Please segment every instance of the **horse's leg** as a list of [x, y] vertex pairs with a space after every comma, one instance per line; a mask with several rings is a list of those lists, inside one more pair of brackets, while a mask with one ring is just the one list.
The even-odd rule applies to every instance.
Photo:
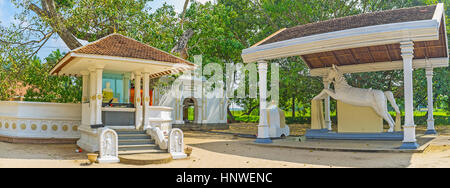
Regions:
[[330, 89], [324, 89], [323, 91], [331, 97], [336, 100], [340, 100], [336, 93]]
[[317, 96], [312, 99], [313, 100], [318, 100], [322, 99], [326, 97], [326, 93], [322, 90]]
[[374, 108], [376, 108], [377, 114], [383, 118], [389, 125], [389, 127], [390, 127], [388, 132], [393, 132], [394, 130], [394, 126], [395, 122], [394, 121], [388, 112], [387, 104], [387, 100], [383, 92], [375, 92], [374, 95], [375, 104]]
[[313, 98], [313, 100], [317, 100], [325, 98], [326, 96], [330, 96], [335, 99], [337, 100], [336, 95], [332, 90], [328, 89], [324, 89], [320, 94]]

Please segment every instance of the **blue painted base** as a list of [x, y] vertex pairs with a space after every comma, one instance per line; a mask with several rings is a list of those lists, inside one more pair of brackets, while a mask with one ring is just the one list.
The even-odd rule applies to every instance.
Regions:
[[415, 142], [404, 142], [400, 147], [399, 149], [416, 149], [420, 146]]
[[268, 143], [272, 143], [272, 140], [269, 138], [257, 138], [255, 141], [255, 143], [263, 143], [267, 144]]
[[319, 139], [340, 140], [377, 140], [396, 141], [402, 141], [403, 139], [403, 132], [383, 133], [342, 133], [330, 132], [326, 129], [321, 129], [323, 130], [307, 130], [305, 135], [307, 139]]
[[425, 135], [436, 135], [437, 134], [436, 130], [427, 130], [425, 133]]

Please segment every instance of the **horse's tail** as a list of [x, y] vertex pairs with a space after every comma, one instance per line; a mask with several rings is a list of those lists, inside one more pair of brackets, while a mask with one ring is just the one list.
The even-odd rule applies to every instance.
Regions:
[[390, 91], [385, 91], [384, 94], [389, 101], [391, 105], [394, 109], [396, 112], [395, 129], [395, 131], [401, 131], [401, 113], [399, 108], [397, 104], [396, 103], [393, 93]]

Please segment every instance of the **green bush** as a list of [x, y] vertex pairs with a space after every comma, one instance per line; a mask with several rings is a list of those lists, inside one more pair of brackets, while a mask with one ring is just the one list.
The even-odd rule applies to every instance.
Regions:
[[[289, 124], [310, 124], [312, 119], [308, 116], [304, 116], [302, 117], [296, 117], [294, 118], [290, 117], [286, 117], [286, 123]], [[235, 116], [235, 120], [239, 122], [243, 122], [258, 123], [259, 121], [259, 116], [255, 116], [243, 115], [241, 116]], [[435, 121], [435, 125], [450, 125], [450, 116], [444, 115], [435, 115], [434, 117]], [[427, 119], [429, 119], [425, 116], [415, 116], [414, 118], [416, 126], [417, 125], [427, 125]], [[333, 122], [337, 122], [337, 117], [335, 116], [331, 116], [331, 118]], [[404, 122], [404, 116], [402, 116], [402, 122]], [[395, 121], [395, 116], [393, 116], [393, 117]]]

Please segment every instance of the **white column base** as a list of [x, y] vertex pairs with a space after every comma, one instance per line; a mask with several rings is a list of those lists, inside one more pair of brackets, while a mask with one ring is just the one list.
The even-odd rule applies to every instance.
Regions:
[[415, 130], [416, 126], [405, 126], [403, 127], [404, 131], [404, 138], [403, 143], [400, 147], [400, 149], [417, 149], [419, 146], [415, 137]]
[[105, 158], [99, 158], [97, 159], [98, 163], [119, 163], [120, 161], [118, 157], [107, 157]]
[[258, 135], [256, 141], [255, 139], [255, 143], [272, 143], [272, 141], [269, 136], [269, 126], [267, 125], [258, 125]]
[[173, 152], [175, 153], [171, 153], [172, 157], [174, 160], [179, 159], [183, 159], [187, 158], [187, 154], [180, 152]]
[[99, 151], [99, 147], [98, 138], [99, 138], [97, 130], [93, 129], [90, 128], [85, 126], [81, 126], [79, 129], [81, 136], [79, 140], [77, 141], [77, 145], [85, 151], [90, 152], [97, 152]]
[[331, 121], [327, 121], [326, 119], [325, 123], [326, 127], [327, 127], [328, 131], [332, 131]]
[[429, 119], [431, 120], [427, 120], [427, 125], [428, 123], [427, 130], [425, 133], [427, 135], [432, 135], [437, 134], [437, 130], [436, 132], [434, 124], [434, 119]]

